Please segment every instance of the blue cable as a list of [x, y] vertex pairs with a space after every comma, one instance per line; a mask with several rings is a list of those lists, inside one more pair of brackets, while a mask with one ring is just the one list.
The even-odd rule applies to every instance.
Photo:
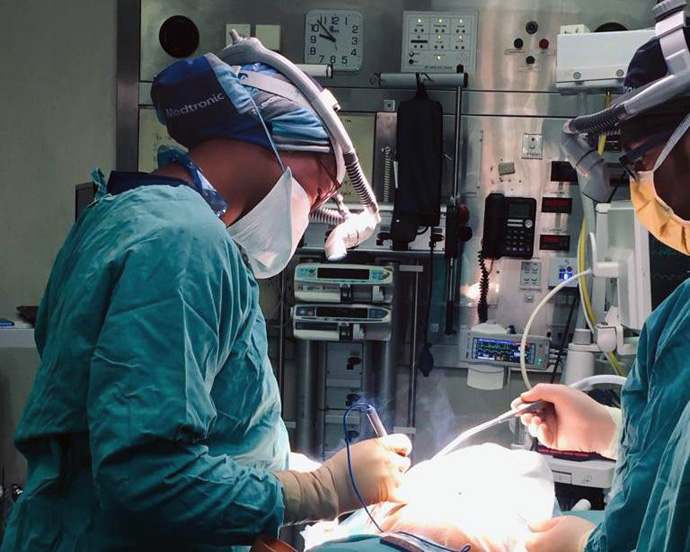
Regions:
[[364, 403], [356, 403], [347, 408], [343, 416], [343, 423], [344, 435], [346, 446], [348, 469], [351, 482], [356, 495], [368, 517], [376, 528], [380, 533], [384, 532], [370, 512], [358, 488], [352, 467], [350, 445], [349, 431], [347, 425], [347, 417], [350, 412], [354, 410], [365, 412], [371, 405]]
[[[379, 525], [370, 512], [358, 488], [351, 462], [350, 439], [347, 424], [347, 418], [350, 412], [354, 410], [365, 412], [373, 406], [367, 403], [355, 403], [346, 409], [343, 416], [343, 422], [344, 436], [346, 447], [348, 470], [351, 482], [356, 495], [362, 507], [372, 523], [380, 533], [384, 533], [383, 529]], [[471, 548], [470, 544], [466, 544], [459, 550], [447, 547], [413, 534], [402, 531], [399, 533], [418, 540], [423, 543], [446, 552], [470, 552]]]

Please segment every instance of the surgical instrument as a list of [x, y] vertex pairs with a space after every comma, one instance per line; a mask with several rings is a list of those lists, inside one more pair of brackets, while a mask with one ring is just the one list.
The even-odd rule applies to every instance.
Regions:
[[[455, 449], [460, 443], [477, 434], [511, 419], [528, 413], [532, 413], [543, 409], [549, 404], [548, 401], [539, 400], [531, 403], [525, 403], [498, 416], [488, 421], [471, 428], [465, 431], [460, 434], [433, 457], [433, 459], [444, 456]], [[627, 378], [611, 375], [597, 375], [582, 379], [570, 385], [570, 387], [584, 391], [590, 390], [597, 385], [611, 385], [622, 386], [625, 382]]]
[[542, 400], [529, 403], [525, 403], [498, 416], [488, 421], [473, 427], [465, 431], [460, 434], [433, 457], [435, 459], [446, 455], [455, 449], [460, 443], [473, 436], [509, 420], [527, 413], [533, 413], [546, 407], [548, 403]]
[[365, 412], [370, 423], [377, 437], [383, 437], [388, 435], [388, 434], [375, 408], [372, 405], [368, 404], [366, 406]]

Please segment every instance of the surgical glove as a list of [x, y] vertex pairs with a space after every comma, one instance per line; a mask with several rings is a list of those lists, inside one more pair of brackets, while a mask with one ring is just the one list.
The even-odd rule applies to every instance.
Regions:
[[[361, 504], [352, 486], [349, 474], [346, 449], [342, 449], [315, 471], [307, 473], [292, 471], [282, 471], [275, 474], [283, 486], [285, 501], [285, 509], [284, 520], [286, 524], [334, 518], [342, 514], [360, 508]], [[410, 466], [409, 454], [412, 448], [410, 440], [403, 434], [395, 434], [380, 438], [367, 440], [350, 446], [352, 469], [359, 491], [366, 505], [387, 501], [400, 502], [400, 497], [396, 494], [401, 482], [402, 475]]]
[[521, 416], [521, 421], [528, 429], [530, 434], [547, 447], [558, 450], [567, 451], [593, 452], [614, 460], [617, 456], [621, 419], [620, 410], [602, 405], [583, 392], [564, 385], [554, 384], [539, 384], [531, 390], [524, 393], [510, 405], [514, 408], [522, 404], [543, 400], [550, 404], [536, 413], [528, 413]]
[[573, 516], [562, 516], [528, 525], [533, 534], [526, 542], [525, 547], [528, 552], [582, 552], [592, 531], [596, 526], [590, 522], [581, 518]]

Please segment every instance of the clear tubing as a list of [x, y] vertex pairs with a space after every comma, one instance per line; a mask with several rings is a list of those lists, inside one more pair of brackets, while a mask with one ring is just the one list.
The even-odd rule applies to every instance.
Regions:
[[584, 391], [589, 390], [598, 385], [612, 385], [623, 386], [626, 380], [625, 377], [617, 375], [605, 374], [607, 375], [597, 375], [588, 377], [573, 383], [570, 387]]
[[524, 330], [520, 346], [520, 367], [523, 380], [528, 390], [533, 389], [527, 373], [525, 354], [527, 340], [531, 326], [539, 311], [562, 289], [568, 285], [571, 281], [591, 273], [591, 269], [587, 269], [586, 271], [580, 272], [558, 284], [551, 292], [546, 295], [536, 307], [529, 318]]

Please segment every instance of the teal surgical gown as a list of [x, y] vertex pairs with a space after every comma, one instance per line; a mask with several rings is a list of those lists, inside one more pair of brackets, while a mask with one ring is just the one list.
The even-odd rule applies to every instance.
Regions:
[[276, 535], [285, 513], [282, 486], [270, 472], [286, 468], [289, 449], [285, 427], [281, 419], [278, 388], [267, 355], [266, 324], [258, 306], [258, 285], [222, 224], [197, 192], [185, 186], [147, 185], [116, 195], [107, 195], [87, 209], [77, 221], [57, 257], [41, 304], [35, 340], [42, 360], [16, 436], [16, 446], [29, 462], [26, 488], [13, 511], [1, 552], [84, 551], [230, 551], [233, 545], [249, 545], [258, 534]]
[[622, 441], [615, 474], [611, 500], [606, 509], [604, 519], [591, 536], [585, 548], [586, 552], [642, 552], [653, 551], [678, 552], [690, 550], [690, 280], [686, 280], [662, 305], [655, 310], [646, 322], [640, 339], [636, 361], [624, 387], [622, 399], [623, 415]]

